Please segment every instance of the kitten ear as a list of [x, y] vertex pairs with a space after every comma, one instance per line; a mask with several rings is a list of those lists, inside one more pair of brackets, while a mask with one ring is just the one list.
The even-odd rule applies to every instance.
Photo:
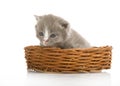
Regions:
[[65, 29], [69, 27], [69, 23], [67, 22], [64, 22], [60, 23], [61, 27], [63, 27]]
[[34, 16], [38, 22], [41, 18], [41, 16], [34, 15]]

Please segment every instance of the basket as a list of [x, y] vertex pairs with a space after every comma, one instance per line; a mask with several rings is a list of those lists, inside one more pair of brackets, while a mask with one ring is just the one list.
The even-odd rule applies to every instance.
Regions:
[[42, 72], [65, 73], [72, 73], [89, 72], [97, 72], [102, 70], [103, 69], [110, 69], [111, 65], [111, 53], [112, 47], [110, 46], [95, 47], [87, 48], [83, 48], [63, 49], [52, 47], [43, 47], [39, 46], [35, 45], [37, 46], [28, 46], [24, 48], [25, 50], [25, 56], [28, 70], [32, 70], [38, 72]]

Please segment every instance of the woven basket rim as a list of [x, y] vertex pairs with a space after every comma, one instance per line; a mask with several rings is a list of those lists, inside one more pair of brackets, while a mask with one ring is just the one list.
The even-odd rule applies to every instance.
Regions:
[[44, 48], [48, 49], [46, 48], [51, 49], [55, 49], [64, 50], [62, 51], [66, 50], [64, 51], [71, 50], [87, 50], [100, 48], [111, 48], [112, 51], [113, 47], [109, 45], [101, 46], [92, 46], [88, 48], [74, 48], [64, 49], [56, 47], [43, 46], [37, 45], [30, 45], [23, 48], [26, 49], [30, 47], [37, 47]]

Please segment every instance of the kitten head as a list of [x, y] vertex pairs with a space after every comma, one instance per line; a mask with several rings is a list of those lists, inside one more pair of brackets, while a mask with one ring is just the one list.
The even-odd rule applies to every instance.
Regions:
[[56, 45], [64, 42], [68, 36], [68, 33], [70, 29], [69, 28], [69, 23], [63, 19], [59, 17], [49, 14], [50, 15], [39, 16], [35, 16], [35, 17], [37, 21], [37, 23], [35, 27], [36, 27], [36, 35], [37, 37], [40, 41], [43, 46], [54, 46]]

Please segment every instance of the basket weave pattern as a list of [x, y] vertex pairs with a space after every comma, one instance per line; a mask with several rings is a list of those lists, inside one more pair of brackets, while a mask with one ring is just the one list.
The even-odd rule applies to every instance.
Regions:
[[48, 72], [65, 73], [71, 73], [88, 72], [95, 72], [104, 69], [110, 69], [111, 65], [111, 53], [112, 47], [110, 46], [96, 47], [81, 49], [80, 48], [74, 49], [68, 49], [52, 48], [48, 47], [32, 46], [29, 46], [25, 47], [25, 56], [27, 64], [28, 69], [31, 69], [38, 72]]

